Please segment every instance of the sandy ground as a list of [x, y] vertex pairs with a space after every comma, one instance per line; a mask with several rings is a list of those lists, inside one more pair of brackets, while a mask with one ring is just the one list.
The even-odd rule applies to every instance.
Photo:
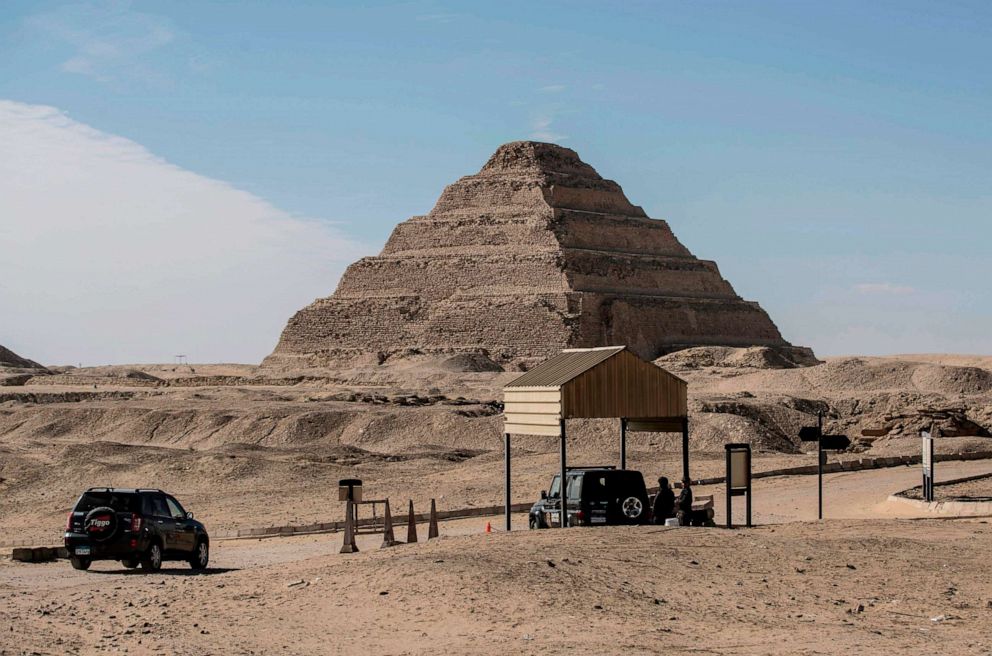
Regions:
[[[186, 565], [174, 564], [160, 574], [146, 575], [121, 569], [116, 563], [97, 563], [90, 572], [75, 572], [65, 563], [30, 565], [0, 562], [0, 654], [122, 653], [214, 654], [285, 653], [516, 653], [775, 653], [992, 653], [992, 574], [985, 566], [992, 535], [988, 520], [895, 520], [896, 513], [916, 512], [886, 505], [887, 494], [915, 483], [916, 468], [894, 468], [826, 476], [827, 521], [804, 521], [815, 515], [815, 477], [785, 477], [755, 481], [755, 521], [763, 525], [750, 529], [606, 528], [482, 533], [486, 520], [499, 527], [498, 517], [444, 522], [440, 540], [379, 550], [380, 536], [360, 536], [361, 554], [339, 555], [340, 534], [276, 539], [215, 542], [211, 569], [206, 575], [193, 575]], [[992, 460], [944, 465], [938, 480], [992, 471]]]
[[832, 520], [822, 525], [802, 523], [745, 530], [633, 528], [575, 529], [564, 540], [559, 531], [444, 537], [438, 541], [346, 556], [322, 553], [326, 543], [314, 537], [259, 546], [241, 544], [218, 547], [216, 571], [195, 577], [182, 568], [148, 576], [103, 569], [85, 575], [68, 572], [66, 564], [27, 566], [43, 572], [26, 584], [4, 574], [0, 582], [1, 653], [323, 654], [380, 653], [398, 654], [595, 653], [720, 653], [729, 654], [912, 653], [987, 654], [992, 646], [992, 577], [983, 563], [992, 540], [988, 524], [939, 521], [882, 521], [870, 523]]
[[[992, 537], [987, 520], [918, 519], [919, 509], [886, 501], [888, 495], [921, 483], [918, 466], [825, 476], [825, 523], [816, 523], [816, 476], [755, 480], [752, 530], [621, 528], [482, 534], [486, 518], [442, 523], [442, 540], [378, 551], [379, 537], [362, 537], [362, 554], [339, 556], [340, 534], [268, 540], [214, 542], [213, 570], [196, 576], [183, 564], [150, 577], [101, 562], [89, 573], [74, 572], [66, 562], [28, 566], [0, 560], [0, 654], [127, 653], [191, 654], [292, 653], [675, 653], [989, 653], [992, 583], [986, 565]], [[159, 366], [141, 370], [166, 382], [129, 386], [131, 367], [68, 371], [44, 383], [0, 388], [0, 543], [11, 538], [57, 543], [66, 513], [82, 489], [97, 485], [160, 487], [174, 493], [213, 530], [334, 520], [343, 516], [335, 485], [340, 477], [365, 479], [367, 497], [391, 497], [400, 516], [409, 497], [422, 512], [435, 497], [440, 510], [502, 503], [502, 454], [498, 389], [514, 375], [394, 369], [324, 374], [277, 385], [257, 368], [241, 365]], [[936, 440], [938, 453], [992, 451], [992, 361], [980, 356], [915, 356], [833, 359], [817, 368], [774, 370], [743, 366], [752, 353], [705, 367], [686, 354], [678, 373], [689, 380], [693, 477], [722, 475], [724, 442], [749, 441], [755, 449], [754, 470], [813, 464], [815, 456], [800, 452], [794, 434], [824, 411], [828, 430], [858, 436], [863, 428], [884, 428], [889, 433], [832, 458], [918, 454], [920, 428], [936, 423], [949, 435]], [[557, 443], [554, 439], [514, 437], [514, 501], [534, 501], [558, 468]], [[615, 464], [618, 456], [617, 421], [588, 421], [570, 425], [569, 464]], [[635, 433], [628, 444], [629, 463], [650, 479], [681, 474], [677, 437]], [[938, 480], [992, 472], [991, 461], [938, 462]], [[724, 522], [723, 489], [714, 485], [695, 494], [715, 494], [717, 522]], [[743, 521], [743, 501], [737, 499], [734, 516]]]

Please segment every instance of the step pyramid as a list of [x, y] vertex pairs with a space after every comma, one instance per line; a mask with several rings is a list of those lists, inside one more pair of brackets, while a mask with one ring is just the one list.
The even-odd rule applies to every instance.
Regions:
[[742, 300], [712, 262], [696, 258], [677, 239], [666, 221], [649, 218], [641, 208], [630, 203], [617, 183], [603, 178], [571, 149], [548, 143], [525, 141], [502, 145], [477, 174], [466, 176], [446, 188], [430, 213], [398, 224], [381, 253], [349, 265], [333, 295], [316, 301], [293, 315], [265, 364], [294, 367], [333, 366], [356, 361], [383, 362], [396, 353], [482, 353], [499, 364], [535, 362], [566, 348], [625, 344], [641, 357], [652, 359], [678, 349], [700, 345], [790, 347], [765, 311], [756, 303]]

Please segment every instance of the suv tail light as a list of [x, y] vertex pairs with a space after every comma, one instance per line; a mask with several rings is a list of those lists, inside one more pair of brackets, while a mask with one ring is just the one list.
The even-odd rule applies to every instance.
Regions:
[[582, 510], [580, 510], [576, 512], [576, 520], [580, 522], [584, 520], [584, 514]]
[[133, 532], [137, 532], [141, 529], [142, 520], [141, 516], [136, 513], [132, 515], [130, 529]]
[[65, 530], [68, 532], [72, 530], [72, 522], [74, 513], [70, 510], [67, 517]]

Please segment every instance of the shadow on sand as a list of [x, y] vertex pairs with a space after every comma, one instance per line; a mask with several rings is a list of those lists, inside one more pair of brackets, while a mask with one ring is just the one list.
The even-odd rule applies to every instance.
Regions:
[[140, 568], [132, 569], [96, 570], [89, 570], [89, 573], [103, 575], [125, 575], [148, 576], [160, 575], [171, 576], [206, 576], [236, 571], [240, 571], [240, 568], [213, 568], [209, 567], [202, 570], [194, 570], [187, 567], [168, 568], [164, 567], [156, 572], [148, 572]]

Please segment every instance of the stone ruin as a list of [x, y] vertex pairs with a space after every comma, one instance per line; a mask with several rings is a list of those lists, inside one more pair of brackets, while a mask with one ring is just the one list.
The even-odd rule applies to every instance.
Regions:
[[713, 262], [698, 259], [678, 241], [666, 221], [649, 218], [641, 208], [630, 203], [617, 183], [603, 178], [571, 149], [552, 144], [526, 141], [502, 145], [478, 174], [467, 176], [448, 186], [430, 213], [398, 224], [379, 256], [363, 258], [347, 268], [333, 296], [317, 300], [291, 317], [274, 352], [262, 363], [268, 366], [299, 368], [381, 363], [398, 354], [475, 354], [505, 366], [539, 361], [565, 348], [624, 344], [648, 360], [682, 348], [704, 345], [773, 347], [813, 357], [807, 349], [792, 349], [760, 305], [741, 299]]

